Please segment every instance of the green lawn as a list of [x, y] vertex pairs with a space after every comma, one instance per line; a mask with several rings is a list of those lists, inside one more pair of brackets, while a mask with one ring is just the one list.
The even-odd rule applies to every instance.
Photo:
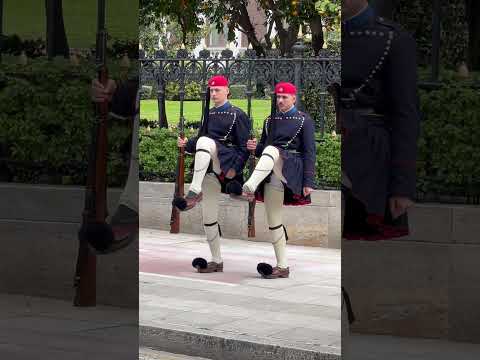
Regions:
[[[252, 100], [252, 115], [254, 122], [254, 127], [259, 129], [262, 128], [264, 119], [270, 114], [270, 108], [271, 104], [270, 100]], [[184, 116], [187, 122], [199, 121], [201, 118], [201, 101], [186, 101], [184, 104]], [[152, 120], [158, 120], [158, 104], [156, 100], [142, 100], [141, 105], [141, 118]], [[167, 117], [169, 124], [173, 124], [178, 123], [180, 112], [180, 101], [166, 101], [166, 105]], [[247, 100], [235, 99], [230, 102], [247, 113]]]
[[[45, 1], [41, 0], [34, 1], [30, 0], [16, 0], [14, 1], [4, 1], [4, 31], [5, 35], [17, 34], [22, 38], [29, 39], [46, 38], [46, 30]], [[89, 47], [96, 42], [97, 0], [63, 0], [64, 22], [70, 47]], [[109, 35], [115, 38], [134, 39], [138, 37], [138, 1], [124, 0], [106, 1], [106, 25]]]

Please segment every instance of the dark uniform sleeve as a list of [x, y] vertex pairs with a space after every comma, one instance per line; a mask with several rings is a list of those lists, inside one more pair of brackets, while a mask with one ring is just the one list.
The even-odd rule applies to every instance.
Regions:
[[390, 191], [389, 196], [404, 196], [414, 199], [416, 190], [416, 166], [417, 142], [419, 131], [419, 103], [417, 91], [417, 79], [416, 46], [414, 39], [406, 32], [401, 31], [396, 33], [396, 39], [392, 43], [391, 54], [387, 66], [387, 94], [391, 109], [391, 164]]
[[138, 86], [134, 81], [127, 80], [117, 83], [117, 87], [115, 93], [113, 94], [110, 106], [110, 115], [118, 119], [124, 119], [131, 118], [135, 116], [137, 111], [136, 101], [136, 97]]
[[260, 157], [262, 155], [263, 151], [266, 146], [266, 138], [267, 140], [266, 128], [267, 118], [264, 122], [260, 141], [257, 144], [257, 146], [255, 150], [255, 155], [256, 157]]
[[307, 115], [305, 119], [304, 125], [302, 133], [302, 140], [304, 160], [303, 186], [313, 188], [315, 187], [315, 173], [316, 155], [315, 132], [314, 124], [312, 119]]
[[189, 139], [188, 139], [187, 143], [185, 147], [185, 151], [188, 153], [192, 154], [196, 152], [196, 145], [198, 138], [197, 136], [196, 136]]
[[246, 146], [250, 133], [250, 121], [247, 115], [243, 111], [239, 111], [237, 114], [237, 120], [235, 125], [235, 129], [234, 144], [240, 148], [239, 155], [234, 165], [234, 169], [237, 174], [243, 171], [246, 162], [249, 156], [249, 152]]

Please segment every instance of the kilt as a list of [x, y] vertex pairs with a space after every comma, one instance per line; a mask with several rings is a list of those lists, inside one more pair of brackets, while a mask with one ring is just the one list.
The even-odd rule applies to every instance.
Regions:
[[[220, 165], [221, 173], [219, 174], [214, 173], [213, 168], [213, 163], [211, 160], [208, 170], [207, 168], [207, 173], [212, 173], [216, 176], [220, 183], [221, 187], [221, 192], [225, 194], [229, 194], [226, 191], [226, 187], [229, 182], [234, 180], [238, 181], [242, 186], [244, 182], [243, 173], [239, 172], [233, 179], [227, 179], [225, 176], [229, 169], [234, 168], [234, 166], [237, 162], [237, 159], [242, 157], [242, 151], [237, 147], [231, 146], [227, 146], [217, 141], [215, 141], [217, 148], [217, 152]], [[194, 162], [193, 160], [189, 171], [193, 171], [194, 166]]]
[[368, 213], [364, 204], [356, 198], [350, 189], [342, 186], [342, 196], [344, 196], [344, 215], [343, 232], [342, 237], [347, 240], [361, 240], [372, 241], [392, 239], [409, 235], [408, 218], [408, 214], [404, 214], [395, 219], [392, 218], [388, 202], [385, 205], [385, 210], [383, 214], [376, 214]]
[[342, 194], [344, 198], [344, 217], [343, 238], [350, 240], [378, 240], [389, 239], [408, 235], [408, 215], [405, 214], [395, 219], [392, 218], [388, 202], [389, 183], [391, 163], [391, 135], [388, 129], [384, 118], [359, 113], [355, 110], [342, 110], [342, 169], [352, 184], [350, 189], [342, 185]]
[[[244, 155], [242, 149], [236, 146], [228, 146], [218, 141], [215, 141], [216, 144], [218, 157], [222, 173], [227, 173], [229, 169], [236, 169], [238, 162], [242, 160]], [[236, 172], [241, 172], [240, 170]]]
[[[303, 159], [301, 154], [296, 152], [292, 152], [279, 148], [278, 147], [283, 163], [282, 173], [287, 183], [283, 183], [284, 187], [284, 205], [289, 206], [301, 206], [311, 204], [311, 196], [309, 195], [305, 197], [303, 194]], [[260, 184], [255, 195], [256, 195], [256, 200], [262, 202], [264, 201], [264, 184], [270, 181], [270, 175]]]

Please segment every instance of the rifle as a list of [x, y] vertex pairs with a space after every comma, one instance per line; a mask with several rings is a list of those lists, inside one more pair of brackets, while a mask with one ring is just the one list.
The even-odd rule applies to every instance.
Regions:
[[[184, 196], [184, 156], [185, 151], [183, 147], [179, 149], [177, 158], [176, 177], [174, 196], [175, 198]], [[207, 86], [205, 97], [205, 105], [203, 111], [201, 124], [199, 128], [198, 137], [199, 137], [207, 133], [208, 127], [210, 96], [210, 90]], [[180, 224], [179, 211], [175, 206], [172, 206], [170, 225], [170, 233], [178, 233]], [[184, 129], [183, 106], [181, 101], [181, 106], [179, 128], [179, 134], [180, 138], [184, 139]]]
[[[96, 104], [96, 120], [92, 128], [91, 139], [88, 157], [88, 168], [82, 226], [79, 232], [79, 247], [74, 284], [76, 291], [74, 301], [74, 306], [96, 306], [96, 256], [89, 246], [89, 241], [108, 243], [113, 242], [113, 234], [109, 225], [104, 222], [107, 216], [106, 199], [106, 187], [107, 129], [108, 102]], [[106, 47], [107, 35], [105, 27], [105, 0], [98, 0], [98, 9], [96, 49], [96, 62], [99, 81], [106, 87], [108, 81], [108, 72], [106, 64]]]
[[271, 108], [270, 117], [267, 128], [268, 133], [267, 135], [266, 144], [270, 146], [273, 142], [274, 124], [274, 120], [276, 113], [277, 108], [276, 105], [276, 95], [274, 91], [271, 96]]
[[[249, 118], [250, 122], [250, 140], [254, 140], [254, 125], [252, 116], [251, 111], [251, 77], [252, 79], [251, 73], [252, 71], [250, 62], [249, 67], [248, 83], [247, 92], [247, 100], [248, 98], [247, 106], [247, 114]], [[253, 200], [249, 201], [248, 214], [248, 219], [247, 223], [248, 225], [248, 238], [255, 238], [255, 209], [256, 201], [254, 197]], [[251, 150], [248, 161], [249, 171], [249, 175], [251, 176], [255, 169], [256, 162], [255, 159], [255, 150]]]
[[[180, 197], [184, 197], [184, 185], [185, 179], [184, 175], [185, 159], [185, 151], [184, 147], [179, 147], [178, 150], [176, 172], [176, 177], [174, 194], [174, 198]], [[170, 233], [179, 233], [180, 220], [179, 211], [175, 206], [172, 206], [170, 224]], [[184, 126], [184, 121], [183, 116], [180, 116], [179, 129], [179, 136], [181, 139], [185, 139]]]
[[201, 125], [199, 129], [198, 136], [198, 137], [206, 135], [208, 132], [209, 110], [210, 112], [210, 89], [208, 86], [205, 93], [205, 103], [202, 116]]

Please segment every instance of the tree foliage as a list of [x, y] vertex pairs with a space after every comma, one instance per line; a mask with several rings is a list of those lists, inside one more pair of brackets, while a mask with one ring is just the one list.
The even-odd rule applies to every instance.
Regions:
[[[262, 38], [255, 30], [255, 25], [249, 12], [249, 0], [168, 0], [164, 1], [156, 0], [140, 0], [140, 22], [145, 26], [156, 18], [164, 17], [177, 22], [181, 31], [182, 43], [187, 45], [187, 35], [200, 32], [204, 26], [210, 24], [214, 25], [219, 32], [225, 32], [226, 38], [230, 41], [234, 41], [236, 30], [245, 34], [249, 42], [259, 55], [264, 54], [276, 44], [282, 54], [288, 54], [299, 37], [299, 33], [301, 26], [304, 34], [308, 29], [312, 36], [312, 47], [317, 54], [324, 45], [323, 27], [332, 28], [339, 24], [340, 10], [340, 0], [253, 0], [259, 10], [265, 14], [265, 23], [266, 33]], [[275, 26], [276, 33], [272, 32]]]

